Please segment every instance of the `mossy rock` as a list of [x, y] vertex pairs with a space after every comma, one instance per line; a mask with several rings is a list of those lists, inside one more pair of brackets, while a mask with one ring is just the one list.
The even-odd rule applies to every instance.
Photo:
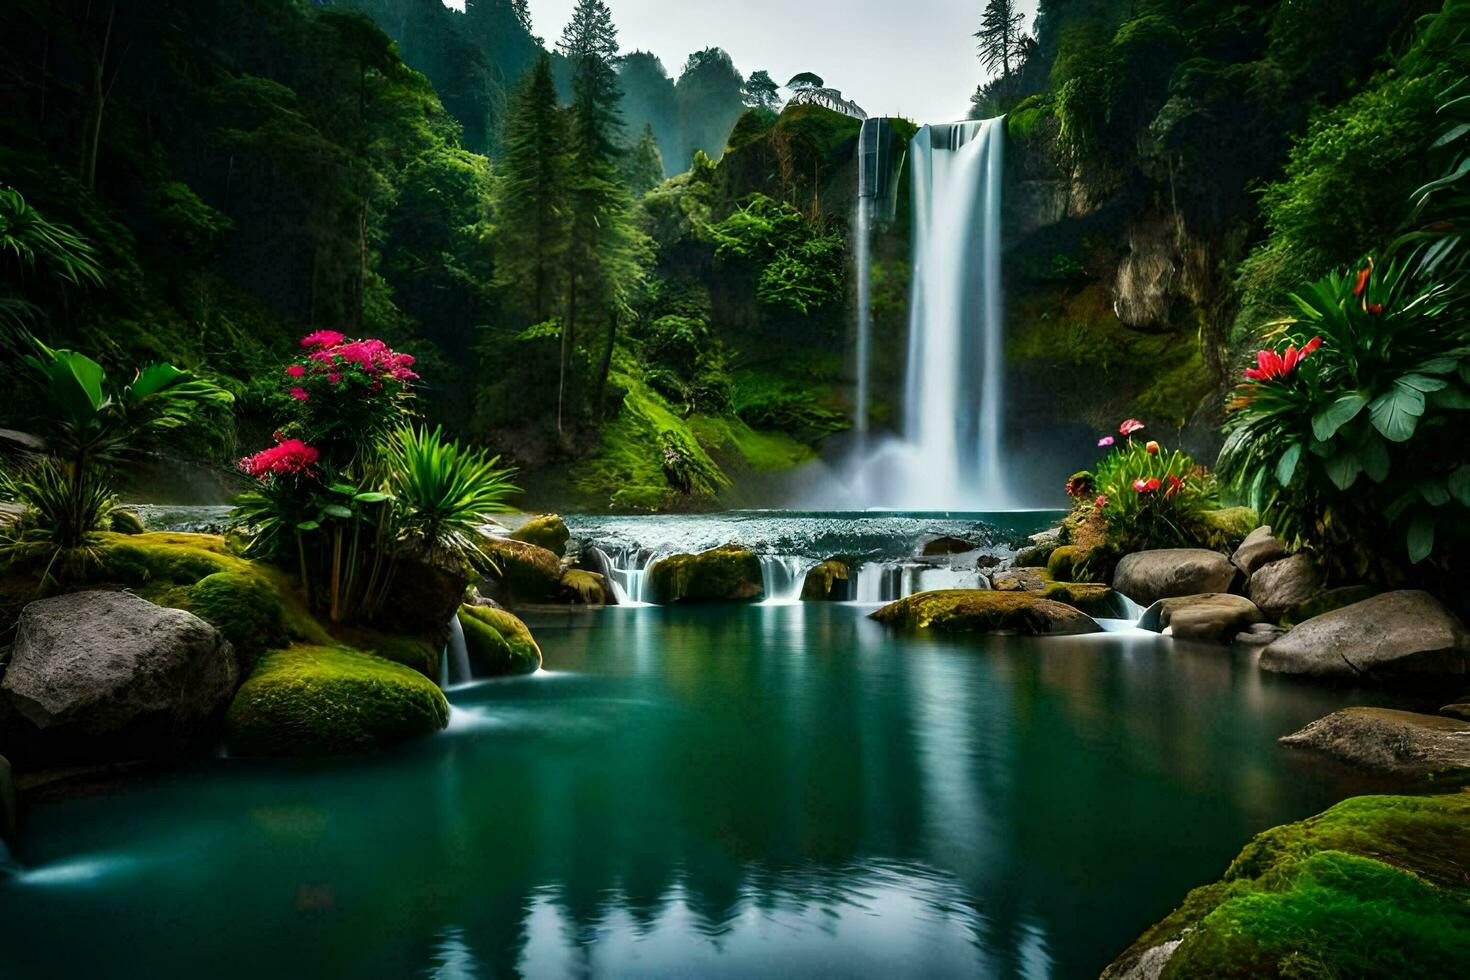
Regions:
[[1234, 551], [1259, 524], [1258, 514], [1250, 507], [1234, 507], [1206, 511], [1200, 516], [1205, 530], [1205, 540], [1200, 543], [1204, 546], [1219, 550]]
[[752, 551], [736, 545], [725, 545], [696, 555], [678, 554], [659, 560], [649, 571], [648, 585], [655, 602], [662, 603], [729, 601], [740, 602], [759, 601], [764, 595], [763, 579], [760, 559]]
[[1059, 582], [1066, 582], [1071, 581], [1075, 565], [1081, 557], [1080, 550], [1076, 545], [1062, 545], [1051, 552], [1046, 563], [1047, 570], [1052, 579]]
[[1017, 553], [1012, 563], [1014, 567], [1045, 568], [1053, 551], [1059, 546], [1055, 543], [1040, 544], [1024, 548]]
[[135, 512], [124, 509], [114, 509], [108, 516], [108, 522], [109, 530], [115, 533], [130, 535], [143, 534], [147, 530], [141, 519]]
[[1104, 583], [1055, 582], [1047, 584], [1040, 593], [1043, 598], [1068, 605], [1094, 618], [1119, 618], [1124, 610], [1119, 595]]
[[554, 514], [535, 516], [509, 535], [511, 539], [531, 544], [549, 550], [559, 557], [565, 555], [566, 545], [570, 538], [570, 533], [562, 518]]
[[1308, 620], [1365, 600], [1380, 594], [1380, 590], [1367, 585], [1356, 585], [1324, 590], [1318, 593], [1311, 598], [1292, 607], [1283, 619], [1289, 625], [1299, 624]]
[[849, 564], [837, 559], [830, 559], [812, 567], [804, 580], [801, 595], [801, 601], [845, 601], [851, 599], [855, 590], [855, 585]]
[[559, 559], [555, 553], [541, 546], [508, 538], [489, 537], [482, 541], [483, 550], [495, 563], [497, 570], [490, 578], [500, 583], [512, 597], [528, 601], [549, 600], [555, 598], [560, 588], [563, 572]]
[[438, 682], [440, 664], [443, 657], [444, 641], [423, 633], [403, 634], [360, 626], [333, 626], [333, 636], [340, 645], [370, 653], [410, 668], [432, 681]]
[[985, 590], [943, 590], [916, 594], [890, 604], [872, 614], [872, 618], [883, 624], [904, 629], [956, 633], [1002, 633], [1026, 635], [1071, 635], [1101, 632], [1101, 628], [1093, 619], [1072, 606], [1043, 597], [1033, 592], [1000, 592]]
[[560, 593], [560, 597], [566, 601], [586, 605], [608, 605], [611, 595], [604, 577], [598, 573], [581, 569], [568, 569], [562, 574]]
[[193, 613], [219, 630], [234, 647], [246, 668], [264, 650], [283, 645], [287, 639], [284, 610], [276, 591], [259, 577], [236, 571], [212, 573], [185, 590], [177, 606]]
[[1438, 796], [1369, 796], [1350, 799], [1313, 818], [1267, 831], [1251, 842], [1231, 864], [1221, 881], [1193, 890], [1180, 908], [1148, 931], [1104, 972], [1104, 977], [1125, 977], [1148, 957], [1163, 977], [1244, 977], [1459, 976], [1470, 954], [1470, 793], [1463, 792]]
[[264, 655], [231, 704], [226, 719], [227, 745], [238, 756], [325, 756], [372, 751], [427, 735], [448, 725], [449, 706], [438, 686], [411, 668], [346, 647], [297, 646]]
[[503, 676], [533, 673], [542, 666], [542, 654], [531, 633], [522, 620], [507, 611], [488, 606], [463, 605], [458, 616], [465, 638], [467, 650], [475, 676]]

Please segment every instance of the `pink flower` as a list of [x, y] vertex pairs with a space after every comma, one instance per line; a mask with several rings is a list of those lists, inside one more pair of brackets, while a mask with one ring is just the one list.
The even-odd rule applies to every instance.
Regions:
[[1164, 494], [1165, 497], [1174, 497], [1183, 490], [1184, 485], [1184, 481], [1178, 477], [1170, 474], [1167, 479], [1169, 485]]
[[1145, 479], [1141, 478], [1134, 481], [1132, 485], [1134, 490], [1139, 493], [1150, 493], [1159, 490], [1162, 485], [1161, 481], [1157, 478]]
[[1095, 508], [1099, 511], [1103, 510], [1106, 506], [1108, 499], [1106, 495], [1098, 495], [1095, 501]]
[[1116, 439], [1110, 435], [1099, 439], [1097, 444], [1099, 448], [1104, 448], [1112, 446]]
[[303, 474], [310, 476], [316, 475], [312, 467], [319, 459], [319, 451], [297, 439], [284, 439], [277, 445], [240, 460], [239, 467], [253, 477], [262, 478], [269, 476]]
[[290, 397], [296, 400], [306, 400], [310, 398], [309, 393], [303, 388], [298, 386], [296, 387], [292, 387], [289, 392]]
[[1120, 426], [1119, 433], [1125, 437], [1129, 437], [1135, 433], [1144, 429], [1145, 425], [1140, 421], [1136, 419], [1131, 418], [1124, 421]]
[[292, 364], [286, 368], [285, 372], [288, 377], [298, 379], [304, 377], [306, 373], [306, 369], [304, 365], [298, 364]]
[[301, 346], [307, 348], [317, 348], [334, 347], [342, 343], [346, 337], [341, 333], [331, 330], [319, 330], [305, 336], [300, 342]]
[[340, 382], [342, 378], [342, 374], [337, 371], [332, 371], [327, 374], [328, 383], [334, 385]]

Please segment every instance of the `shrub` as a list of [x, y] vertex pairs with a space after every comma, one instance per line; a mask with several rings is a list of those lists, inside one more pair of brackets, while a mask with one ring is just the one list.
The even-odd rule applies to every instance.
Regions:
[[[1106, 519], [1108, 546], [1123, 552], [1160, 548], [1196, 546], [1208, 536], [1203, 516], [1216, 497], [1213, 477], [1189, 456], [1178, 450], [1166, 451], [1154, 441], [1144, 442], [1133, 437], [1145, 427], [1138, 420], [1129, 419], [1119, 428], [1124, 441], [1118, 445], [1113, 437], [1105, 437], [1100, 443], [1113, 448], [1097, 466], [1094, 480], [1097, 494], [1090, 505]], [[1089, 506], [1084, 499], [1078, 506]]]

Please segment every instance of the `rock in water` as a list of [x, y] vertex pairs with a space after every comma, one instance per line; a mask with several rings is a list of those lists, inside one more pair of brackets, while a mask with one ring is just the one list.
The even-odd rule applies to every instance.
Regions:
[[972, 543], [958, 538], [946, 536], [929, 541], [923, 546], [922, 555], [926, 557], [931, 557], [965, 553], [976, 550], [976, 546]]
[[1101, 628], [1093, 619], [1072, 606], [1043, 598], [1034, 593], [981, 590], [945, 590], [921, 593], [899, 600], [873, 613], [871, 618], [887, 625], [905, 629], [960, 633], [1004, 633], [1028, 635], [1073, 635], [1102, 632]]
[[1320, 576], [1313, 562], [1307, 555], [1301, 553], [1260, 566], [1251, 576], [1246, 590], [1250, 598], [1268, 618], [1278, 619], [1292, 609], [1312, 598], [1321, 588]]
[[648, 586], [655, 602], [660, 603], [733, 601], [738, 602], [759, 601], [764, 595], [763, 577], [760, 559], [752, 551], [736, 545], [725, 545], [696, 555], [678, 554], [662, 559], [654, 564], [648, 574]]
[[510, 538], [537, 546], [549, 550], [559, 557], [565, 555], [570, 533], [562, 518], [554, 514], [533, 516], [509, 535]]
[[1140, 628], [1169, 633], [1177, 639], [1228, 643], [1238, 634], [1263, 620], [1261, 612], [1248, 598], [1226, 593], [1209, 593], [1201, 595], [1161, 599], [1144, 612], [1138, 623]]
[[1460, 719], [1373, 707], [1351, 707], [1333, 713], [1280, 740], [1281, 744], [1318, 751], [1341, 761], [1389, 775], [1421, 779], [1470, 778], [1470, 722]]
[[465, 605], [459, 609], [458, 617], [464, 632], [467, 650], [475, 676], [498, 676], [533, 673], [542, 666], [542, 654], [530, 631], [520, 619], [507, 611], [489, 606]]
[[1247, 536], [1231, 557], [1231, 561], [1244, 575], [1249, 576], [1262, 566], [1274, 561], [1287, 557], [1286, 547], [1273, 535], [1270, 526], [1263, 526], [1255, 529]]
[[1160, 599], [1202, 594], [1228, 592], [1238, 571], [1224, 555], [1204, 549], [1161, 549], [1125, 555], [1117, 565], [1112, 587], [1140, 605], [1149, 606]]
[[487, 586], [496, 586], [497, 597], [531, 602], [555, 600], [561, 588], [563, 572], [559, 558], [553, 551], [537, 545], [508, 538], [486, 536], [479, 543], [495, 564], [497, 570], [488, 577]]
[[804, 580], [801, 595], [801, 601], [846, 601], [853, 598], [855, 582], [852, 577], [850, 565], [839, 559], [829, 559], [812, 568]]
[[1261, 652], [1260, 667], [1267, 671], [1349, 681], [1384, 683], [1424, 682], [1470, 674], [1470, 631], [1427, 591], [1398, 591], [1376, 596], [1306, 621]]
[[21, 729], [17, 734], [26, 750], [25, 763], [86, 761], [172, 754], [205, 729], [227, 703], [239, 684], [239, 667], [231, 646], [216, 629], [190, 612], [158, 606], [130, 593], [96, 591], [75, 593], [29, 603], [20, 616], [12, 657], [0, 693]]

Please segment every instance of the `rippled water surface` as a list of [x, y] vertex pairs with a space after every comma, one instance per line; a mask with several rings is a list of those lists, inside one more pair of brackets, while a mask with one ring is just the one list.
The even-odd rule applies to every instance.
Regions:
[[1214, 878], [1253, 832], [1314, 812], [1359, 787], [1280, 751], [1273, 739], [1358, 696], [1309, 688], [1259, 674], [1248, 658], [1129, 633], [1063, 639], [894, 637], [880, 630], [858, 605], [803, 605], [684, 609], [634, 608], [551, 617], [535, 623], [549, 669], [536, 676], [459, 687], [447, 733], [356, 762], [279, 765], [219, 759], [101, 796], [39, 807], [14, 850], [26, 872], [0, 883], [0, 976], [226, 977], [755, 976], [1090, 976], [1195, 885]]

